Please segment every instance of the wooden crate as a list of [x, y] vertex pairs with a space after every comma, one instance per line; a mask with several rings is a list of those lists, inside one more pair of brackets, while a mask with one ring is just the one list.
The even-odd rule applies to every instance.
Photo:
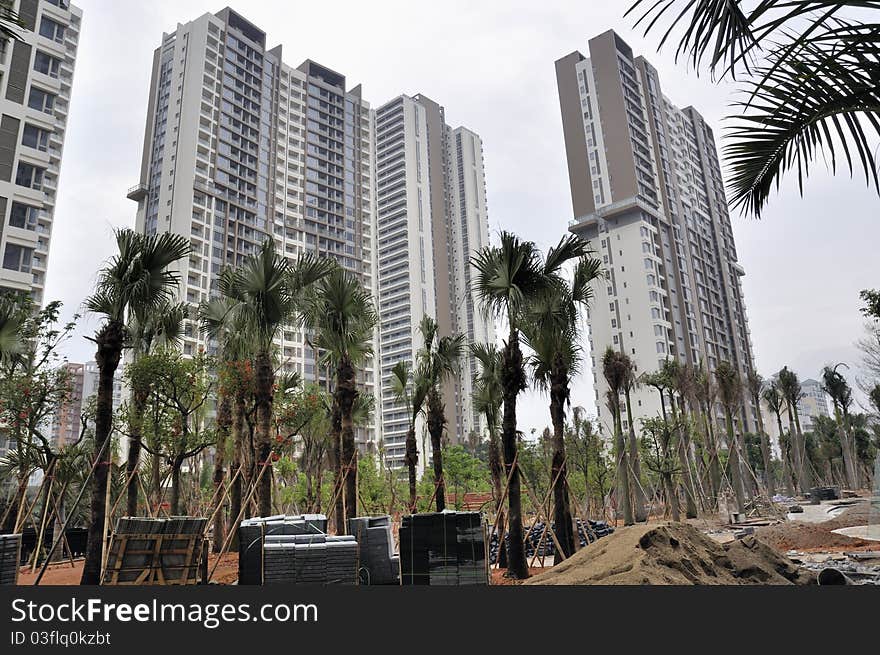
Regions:
[[186, 534], [140, 533], [136, 534], [114, 534], [111, 541], [107, 564], [102, 581], [102, 585], [189, 585], [198, 584], [203, 580], [204, 562], [207, 556], [207, 543], [202, 534]]

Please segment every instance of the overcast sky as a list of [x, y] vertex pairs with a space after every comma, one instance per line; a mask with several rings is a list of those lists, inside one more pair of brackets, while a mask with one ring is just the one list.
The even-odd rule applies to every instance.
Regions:
[[[508, 228], [546, 248], [565, 232], [571, 209], [553, 61], [577, 49], [586, 53], [588, 38], [612, 28], [658, 68], [664, 93], [678, 106], [695, 105], [719, 134], [733, 91], [674, 63], [671, 52], [656, 53], [657, 34], [642, 38], [622, 15], [630, 1], [614, 0], [467, 2], [300, 2], [244, 0], [230, 6], [267, 32], [268, 45], [282, 44], [285, 62], [295, 66], [308, 57], [346, 75], [350, 87], [362, 82], [364, 96], [374, 107], [402, 93], [423, 93], [444, 105], [449, 123], [465, 125], [483, 136], [491, 231]], [[84, 11], [49, 263], [46, 300], [61, 299], [71, 315], [91, 290], [99, 264], [113, 254], [112, 227], [133, 226], [136, 205], [125, 198], [126, 189], [138, 181], [152, 53], [165, 31], [226, 5], [198, 0], [74, 0]], [[824, 363], [859, 360], [854, 343], [863, 333], [858, 290], [880, 286], [880, 201], [860, 180], [816, 170], [802, 200], [793, 184], [783, 185], [760, 222], [735, 216], [732, 223], [740, 261], [746, 271], [744, 291], [757, 366], [766, 376], [788, 364], [803, 377], [816, 377]], [[521, 430], [549, 425], [547, 398], [530, 392], [521, 403]], [[81, 337], [96, 327], [96, 318], [85, 317], [78, 335], [66, 345], [70, 361], [93, 360], [93, 345]], [[592, 382], [588, 371], [573, 385], [572, 402], [592, 409]]]

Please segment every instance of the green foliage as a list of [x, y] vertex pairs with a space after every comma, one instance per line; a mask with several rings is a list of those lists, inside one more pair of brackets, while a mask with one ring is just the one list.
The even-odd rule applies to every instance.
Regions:
[[880, 320], [880, 290], [862, 290], [859, 297], [865, 302], [865, 306], [860, 310], [863, 315], [874, 320]]
[[837, 2], [830, 0], [763, 0], [751, 3], [736, 0], [636, 0], [627, 13], [642, 7], [637, 24], [646, 24], [645, 34], [659, 24], [662, 17], [671, 18], [659, 46], [663, 46], [678, 26], [684, 30], [675, 55], [686, 55], [695, 69], [708, 59], [708, 69], [720, 79], [742, 77], [738, 110], [728, 131], [725, 152], [731, 173], [728, 183], [733, 203], [747, 212], [759, 217], [772, 192], [787, 172], [795, 172], [801, 190], [816, 158], [827, 162], [835, 173], [841, 153], [851, 175], [859, 164], [868, 183], [880, 188], [871, 137], [880, 134], [880, 48], [880, 27], [874, 15], [847, 13], [857, 7], [866, 12], [880, 8], [877, 2]]

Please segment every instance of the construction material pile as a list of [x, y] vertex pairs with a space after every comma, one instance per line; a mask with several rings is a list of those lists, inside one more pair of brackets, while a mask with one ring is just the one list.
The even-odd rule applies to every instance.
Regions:
[[357, 584], [358, 543], [351, 537], [326, 535], [327, 519], [322, 513], [289, 516], [281, 515], [269, 517], [247, 519], [241, 522], [239, 529], [239, 585], [284, 584]]
[[399, 533], [400, 547], [401, 581], [403, 585], [488, 585], [488, 573], [486, 540], [487, 526], [480, 513], [445, 511], [440, 513], [424, 513], [403, 517]]
[[816, 583], [814, 575], [798, 566], [766, 544], [751, 536], [723, 545], [713, 540], [692, 526], [680, 523], [663, 523], [658, 525], [638, 525], [618, 529], [614, 534], [593, 543], [548, 571], [528, 580], [526, 584], [557, 585], [779, 585]]
[[203, 537], [208, 519], [201, 517], [175, 516], [169, 518], [123, 517], [118, 520], [111, 540], [102, 585], [195, 584], [199, 582], [200, 568], [203, 563]]
[[358, 544], [360, 561], [359, 571], [361, 584], [372, 585], [399, 585], [400, 563], [399, 557], [395, 555], [391, 519], [388, 515], [372, 517], [358, 517], [348, 520], [348, 531], [356, 540]]
[[358, 557], [358, 545], [353, 536], [301, 535], [284, 535], [279, 534], [266, 536], [264, 546], [263, 573], [263, 584], [272, 584], [353, 585], [357, 584]]
[[[537, 553], [538, 557], [549, 557], [555, 555], [555, 544], [549, 531], [545, 532], [546, 522], [538, 521], [527, 530], [525, 537], [526, 558], [531, 558]], [[584, 547], [597, 539], [608, 535], [614, 532], [614, 528], [603, 521], [597, 521], [589, 520], [585, 523], [582, 519], [576, 518], [577, 531], [580, 547]], [[496, 564], [498, 555], [498, 533], [494, 532], [490, 541], [490, 564]], [[509, 534], [505, 532], [505, 547], [509, 540]], [[551, 522], [551, 527], [555, 532], [555, 522]]]
[[0, 535], [0, 585], [15, 585], [17, 582], [20, 562], [21, 534], [10, 534], [8, 535]]

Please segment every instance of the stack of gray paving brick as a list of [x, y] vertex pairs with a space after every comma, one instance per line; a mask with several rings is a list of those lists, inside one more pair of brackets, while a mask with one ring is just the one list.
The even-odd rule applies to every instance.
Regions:
[[486, 525], [480, 513], [445, 511], [441, 513], [425, 513], [403, 517], [400, 530], [400, 548], [401, 580], [403, 585], [487, 585], [488, 579]]
[[15, 585], [17, 582], [20, 562], [21, 534], [9, 534], [7, 535], [0, 535], [0, 585]]
[[400, 559], [394, 552], [394, 543], [392, 531], [391, 516], [386, 515], [373, 517], [360, 517], [349, 519], [348, 531], [357, 540], [360, 554], [360, 580], [362, 584], [377, 585], [399, 584], [400, 566]]
[[326, 536], [326, 516], [313, 514], [294, 516], [279, 516], [251, 519], [242, 522], [239, 531], [239, 584], [357, 584], [358, 545], [353, 536]]

